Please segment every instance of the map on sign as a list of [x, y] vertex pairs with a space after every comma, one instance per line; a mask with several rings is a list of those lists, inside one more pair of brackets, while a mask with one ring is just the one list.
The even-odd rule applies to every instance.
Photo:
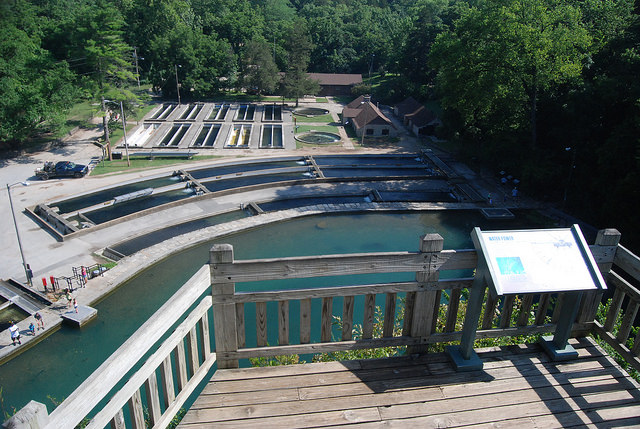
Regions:
[[498, 295], [522, 293], [533, 293], [579, 291], [606, 288], [598, 270], [588, 248], [584, 243], [579, 228], [568, 229], [529, 230], [509, 231], [480, 231], [478, 239], [481, 243], [480, 247], [484, 256], [495, 291]]

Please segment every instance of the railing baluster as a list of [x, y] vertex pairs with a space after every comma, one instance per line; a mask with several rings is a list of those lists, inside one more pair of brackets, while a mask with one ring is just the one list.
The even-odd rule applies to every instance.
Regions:
[[289, 345], [289, 300], [286, 301], [278, 301], [278, 317], [279, 337], [278, 341], [279, 345]]
[[517, 326], [520, 327], [527, 326], [528, 324], [531, 309], [533, 302], [533, 294], [526, 294], [523, 298], [521, 303], [520, 310], [517, 321]]
[[208, 358], [211, 353], [211, 348], [209, 328], [208, 318], [208, 314], [204, 313], [198, 323], [200, 327], [201, 332], [200, 343], [200, 347], [203, 353], [204, 361]]
[[438, 289], [435, 293], [433, 312], [433, 317], [430, 332], [432, 334], [436, 332], [437, 328], [438, 318], [440, 314], [440, 310], [442, 291]]
[[366, 294], [365, 297], [363, 319], [363, 339], [370, 339], [373, 337], [373, 333], [375, 314], [375, 304], [376, 294]]
[[195, 374], [200, 365], [199, 360], [199, 354], [197, 345], [198, 343], [196, 326], [194, 325], [190, 330], [187, 335], [187, 343], [189, 350], [188, 368], [191, 375]]
[[354, 304], [355, 298], [354, 296], [345, 296], [343, 300], [342, 326], [342, 334], [341, 339], [344, 341], [352, 340], [353, 319]]
[[311, 312], [311, 298], [300, 300], [300, 344], [306, 344], [310, 343]]
[[332, 329], [333, 315], [332, 310], [333, 298], [330, 297], [326, 298], [322, 298], [321, 326], [321, 342], [330, 342], [332, 338]]
[[403, 322], [402, 335], [405, 336], [411, 336], [411, 324], [413, 319], [413, 315], [415, 302], [416, 292], [407, 292], [405, 298], [405, 309]]
[[557, 322], [560, 317], [563, 305], [564, 297], [565, 299], [565, 295], [564, 293], [560, 293], [558, 294], [557, 294], [553, 312], [552, 317], [552, 323], [557, 323]]
[[144, 414], [142, 406], [140, 391], [136, 390], [134, 394], [130, 399], [128, 403], [131, 417], [132, 427], [135, 429], [146, 429], [144, 418]]
[[267, 330], [267, 302], [256, 302], [256, 321], [257, 343], [257, 347], [263, 347], [268, 345]]
[[545, 323], [546, 316], [550, 302], [550, 293], [545, 293], [540, 295], [538, 306], [536, 313], [535, 322], [536, 325], [541, 325]]
[[180, 341], [176, 347], [173, 352], [176, 365], [176, 371], [178, 386], [178, 390], [181, 391], [183, 390], [188, 381], [187, 368], [185, 354], [185, 350], [183, 341]]
[[145, 393], [146, 393], [148, 409], [151, 426], [154, 426], [159, 420], [162, 414], [160, 406], [160, 403], [158, 391], [158, 386], [156, 374], [154, 371], [150, 376], [145, 383]]
[[499, 327], [503, 329], [510, 326], [510, 321], [513, 310], [513, 306], [515, 298], [515, 295], [508, 295], [504, 297], [503, 306], [501, 311]]
[[634, 343], [632, 348], [631, 351], [636, 357], [640, 357], [640, 329], [639, 329], [637, 334], [634, 339]]
[[611, 332], [613, 328], [615, 322], [621, 309], [623, 301], [625, 295], [621, 288], [616, 288], [608, 311], [606, 320], [604, 324], [604, 330]]
[[445, 328], [444, 332], [454, 332], [456, 325], [460, 299], [461, 289], [452, 289], [449, 296], [449, 301], [447, 311], [447, 316]]
[[630, 300], [624, 313], [624, 316], [619, 330], [616, 336], [616, 338], [620, 343], [624, 344], [628, 337], [634, 321], [636, 317], [640, 303], [634, 300]]
[[110, 428], [113, 429], [126, 429], [126, 426], [124, 418], [124, 414], [122, 409], [121, 408], [111, 420], [110, 423]]
[[397, 293], [388, 293], [386, 296], [384, 317], [383, 328], [383, 337], [392, 337], [394, 328], [395, 320], [395, 312]]
[[487, 293], [487, 299], [481, 326], [483, 330], [487, 330], [492, 328], [493, 324], [493, 320], [498, 302], [498, 298], [493, 296], [491, 293]]
[[236, 303], [236, 315], [237, 335], [238, 347], [242, 348], [246, 347], [245, 318], [244, 307], [244, 303]]
[[169, 407], [169, 406], [175, 399], [175, 392], [171, 360], [171, 356], [169, 354], [166, 358], [161, 365], [161, 376], [163, 387], [162, 391], [163, 395], [163, 399], [165, 408]]

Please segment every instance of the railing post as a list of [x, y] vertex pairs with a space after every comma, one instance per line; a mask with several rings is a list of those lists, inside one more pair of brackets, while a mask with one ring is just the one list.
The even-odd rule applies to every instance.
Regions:
[[[602, 299], [604, 291], [591, 291], [583, 294], [583, 302], [577, 320], [578, 323], [585, 323], [592, 322], [595, 318], [598, 307]], [[618, 246], [622, 234], [616, 229], [604, 229], [598, 231], [596, 239], [594, 244], [598, 246], [604, 246], [609, 247], [614, 246]], [[607, 279], [607, 275], [611, 270], [613, 262], [599, 264], [599, 268], [605, 280]]]
[[[413, 302], [413, 307], [409, 313], [412, 317], [410, 333], [412, 337], [426, 340], [431, 334], [431, 329], [434, 321], [437, 317], [436, 310], [440, 303], [436, 301], [439, 294], [435, 290], [427, 290], [425, 291], [416, 292]], [[439, 254], [443, 249], [443, 237], [438, 234], [427, 234], [420, 237], [420, 251], [423, 255], [423, 270], [416, 272], [416, 281], [423, 284], [427, 284], [437, 282], [439, 278], [438, 263]], [[409, 349], [409, 353], [423, 353], [427, 351], [427, 344], [414, 346]]]
[[45, 428], [49, 422], [49, 417], [46, 406], [43, 404], [32, 400], [9, 419], [2, 424], [2, 428], [9, 429], [34, 429]]
[[[215, 244], [210, 251], [210, 264], [212, 288], [214, 327], [214, 335], [218, 356], [226, 352], [234, 352], [238, 350], [237, 330], [236, 319], [236, 308], [235, 303], [231, 302], [225, 303], [220, 303], [221, 298], [232, 297], [235, 293], [235, 283], [228, 282], [216, 275], [220, 265], [227, 264], [233, 264], [233, 246], [229, 244]], [[217, 361], [219, 369], [230, 368], [236, 368], [240, 365], [237, 359], [226, 359], [218, 357]]]

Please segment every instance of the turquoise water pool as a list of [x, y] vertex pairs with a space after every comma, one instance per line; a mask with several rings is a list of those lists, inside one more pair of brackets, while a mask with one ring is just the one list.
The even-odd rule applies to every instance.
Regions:
[[[0, 367], [0, 380], [5, 411], [10, 412], [14, 408], [19, 409], [32, 399], [46, 404], [50, 411], [54, 406], [49, 397], [62, 401], [112, 353], [149, 317], [201, 266], [208, 261], [208, 252], [213, 242], [184, 251], [172, 257], [164, 263], [142, 272], [96, 306], [99, 318], [81, 330], [64, 327], [36, 346]], [[521, 214], [511, 221], [487, 221], [476, 211], [438, 211], [426, 213], [346, 215], [320, 216], [298, 219], [219, 239], [215, 241], [233, 244], [236, 259], [264, 258], [339, 253], [418, 250], [419, 236], [426, 233], [439, 232], [444, 238], [445, 248], [471, 248], [470, 232], [475, 225], [486, 229], [536, 227], [528, 223]], [[260, 286], [246, 284], [237, 286], [239, 291], [246, 287], [273, 287], [268, 284]], [[306, 280], [305, 286], [318, 286]]]

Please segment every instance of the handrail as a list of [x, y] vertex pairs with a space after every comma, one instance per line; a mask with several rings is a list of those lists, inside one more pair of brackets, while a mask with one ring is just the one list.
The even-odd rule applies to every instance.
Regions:
[[[408, 346], [412, 352], [424, 352], [428, 344], [459, 341], [461, 337], [459, 322], [463, 292], [474, 287], [473, 277], [439, 279], [442, 271], [475, 268], [477, 256], [475, 250], [442, 250], [443, 240], [438, 234], [430, 234], [421, 239], [419, 252], [395, 252], [316, 256], [235, 261], [231, 245], [215, 245], [210, 252], [210, 263], [204, 266], [128, 340], [49, 416], [48, 427], [74, 427], [89, 414], [104, 397], [154, 346], [158, 348], [96, 414], [88, 427], [125, 427], [123, 407], [129, 403], [130, 423], [134, 428], [145, 426], [143, 405], [149, 409], [149, 420], [153, 427], [165, 427], [215, 362], [221, 368], [236, 367], [239, 359], [287, 354], [304, 354], [394, 346]], [[636, 314], [640, 309], [640, 292], [632, 283], [610, 269], [614, 264], [624, 270], [632, 278], [640, 282], [640, 259], [619, 244], [620, 234], [614, 230], [602, 230], [590, 248], [600, 269], [616, 290], [605, 323], [594, 320], [601, 294], [586, 293], [580, 311], [573, 326], [573, 335], [598, 334], [636, 368], [640, 370], [640, 333], [631, 348], [627, 347]], [[563, 294], [527, 294], [496, 299], [487, 294], [476, 339], [552, 332], [562, 310]], [[416, 272], [413, 281], [303, 289], [250, 292], [235, 292], [235, 282], [373, 273]], [[267, 339], [267, 305], [270, 301], [277, 303], [278, 344], [269, 346]], [[244, 306], [249, 303], [255, 304], [256, 346], [247, 346], [245, 336], [246, 324]], [[382, 335], [376, 339], [373, 334], [377, 295], [385, 298]], [[333, 305], [336, 297], [342, 301], [342, 327], [339, 339], [333, 338]], [[354, 309], [357, 303], [363, 303], [362, 338], [352, 339]], [[299, 302], [299, 338], [290, 333], [289, 307], [291, 302]], [[395, 326], [398, 293], [405, 294], [404, 316], [400, 333]], [[213, 306], [216, 352], [210, 350], [208, 311]], [[311, 342], [311, 322], [320, 323], [320, 342]], [[156, 346], [159, 340], [179, 321], [178, 326], [168, 338]], [[442, 291], [449, 291], [447, 304], [440, 305]], [[312, 322], [312, 308], [321, 313]], [[157, 384], [157, 373], [162, 381], [162, 388]], [[200, 298], [211, 287], [211, 295]], [[144, 401], [140, 391], [143, 386], [145, 390]], [[175, 372], [178, 386], [173, 386]], [[623, 323], [616, 326], [621, 314]]]
[[[164, 427], [173, 417], [175, 413], [171, 413], [171, 410], [178, 410], [184, 401], [172, 401], [168, 404], [165, 403], [165, 407], [171, 407], [161, 414], [159, 398], [157, 394], [157, 383], [155, 379], [155, 371], [162, 365], [169, 365], [171, 361], [166, 359], [199, 321], [203, 321], [203, 326], [208, 326], [208, 321], [206, 315], [211, 306], [211, 296], [206, 296], [201, 302], [175, 330], [170, 337], [165, 340], [160, 347], [111, 399], [107, 405], [92, 419], [87, 428], [103, 428], [119, 413], [124, 405], [137, 393], [141, 386], [145, 383], [149, 404], [149, 416], [153, 427]], [[188, 396], [208, 372], [215, 361], [215, 353], [211, 354], [208, 333], [203, 340], [203, 353], [205, 357], [204, 364], [197, 369], [197, 377], [193, 377], [189, 382], [193, 387], [189, 389], [184, 389], [185, 395], [181, 392], [182, 396]], [[165, 379], [165, 390], [168, 384]], [[149, 400], [150, 395], [154, 400]]]
[[609, 345], [630, 365], [640, 372], [640, 329], [633, 339], [629, 338], [640, 307], [640, 291], [627, 278], [638, 284], [640, 283], [640, 258], [618, 243], [613, 262], [611, 263], [627, 275], [624, 277], [611, 269], [608, 278], [609, 282], [615, 286], [615, 291], [609, 306], [604, 323], [598, 321], [594, 322], [593, 332]]
[[210, 284], [210, 280], [208, 267], [204, 266], [186, 282], [184, 286], [147, 321], [138, 330], [139, 335], [133, 335], [92, 374], [61, 404], [50, 414], [48, 428], [65, 428], [77, 426], [121, 379], [149, 350], [182, 316], [199, 296], [207, 290]]

